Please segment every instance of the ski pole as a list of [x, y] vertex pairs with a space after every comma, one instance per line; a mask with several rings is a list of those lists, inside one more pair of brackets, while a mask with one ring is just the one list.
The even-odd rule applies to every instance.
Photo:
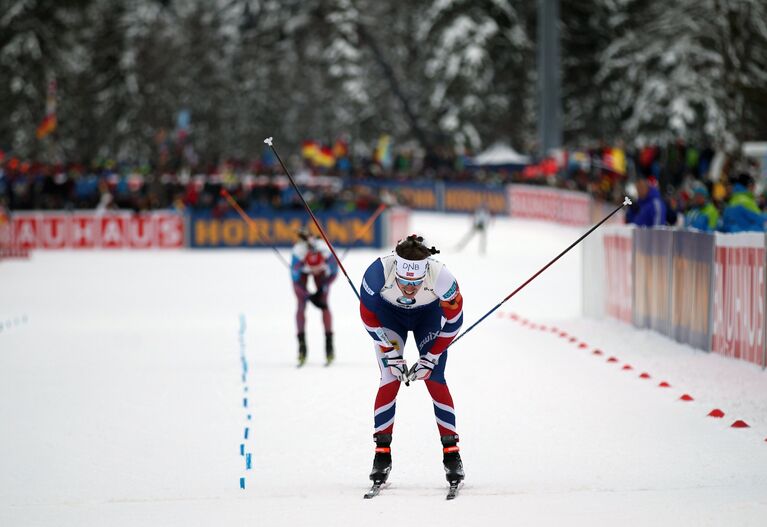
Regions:
[[[254, 227], [254, 221], [245, 212], [228, 192], [226, 189], [222, 188], [220, 193], [228, 202], [248, 225]], [[269, 247], [274, 251], [285, 266], [290, 269], [290, 265], [284, 258], [274, 245], [270, 244], [268, 240], [264, 240]]]
[[596, 229], [624, 207], [632, 204], [631, 200], [626, 196], [624, 202], [603, 219], [595, 225], [552, 260], [539, 270], [516, 289], [462, 333], [455, 338], [448, 347], [453, 345], [476, 326], [494, 312], [502, 305], [527, 285], [589, 235]]
[[[361, 229], [357, 231], [353, 240], [352, 243], [354, 243], [361, 239], [363, 236], [370, 228], [375, 222], [380, 215], [389, 205], [382, 203], [366, 222]], [[341, 259], [345, 258], [352, 246], [346, 248], [344, 252], [341, 255]]]

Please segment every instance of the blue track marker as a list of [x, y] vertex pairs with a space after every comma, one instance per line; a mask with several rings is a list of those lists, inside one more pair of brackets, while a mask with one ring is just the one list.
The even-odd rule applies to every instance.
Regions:
[[245, 478], [243, 477], [241, 477], [239, 483], [241, 489], [245, 489]]

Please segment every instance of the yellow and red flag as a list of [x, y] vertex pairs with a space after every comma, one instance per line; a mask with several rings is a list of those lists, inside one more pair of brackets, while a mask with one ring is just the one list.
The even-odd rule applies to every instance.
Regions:
[[315, 156], [314, 159], [315, 164], [322, 167], [330, 168], [335, 165], [335, 158], [332, 150], [330, 147], [323, 146], [319, 150]]
[[46, 100], [46, 114], [45, 116], [36, 129], [36, 135], [37, 139], [43, 139], [55, 130], [57, 126], [56, 105], [56, 94], [57, 88], [55, 79], [49, 82]]

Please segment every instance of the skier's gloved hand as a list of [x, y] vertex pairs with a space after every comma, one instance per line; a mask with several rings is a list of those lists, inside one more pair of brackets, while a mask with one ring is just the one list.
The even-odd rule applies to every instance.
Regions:
[[411, 367], [408, 373], [408, 379], [412, 381], [417, 380], [428, 380], [434, 368], [439, 360], [439, 355], [435, 355], [430, 353], [426, 353]]
[[[388, 367], [392, 375], [399, 381], [408, 381], [408, 369], [406, 361], [402, 356], [399, 351], [391, 347], [389, 351], [384, 353], [383, 363], [385, 367]], [[383, 352], [386, 348], [382, 348]]]
[[323, 301], [322, 296], [322, 292], [323, 291], [319, 290], [314, 293], [308, 296], [308, 300], [317, 307], [321, 309], [327, 309], [327, 304]]

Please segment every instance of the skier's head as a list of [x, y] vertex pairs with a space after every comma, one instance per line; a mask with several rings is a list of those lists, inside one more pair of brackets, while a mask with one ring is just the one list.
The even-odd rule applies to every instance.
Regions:
[[422, 236], [412, 234], [405, 239], [400, 241], [395, 248], [396, 258], [396, 282], [398, 287], [406, 298], [413, 298], [422, 285], [425, 278], [428, 267], [428, 257], [439, 252], [435, 247], [429, 247]]
[[309, 229], [305, 227], [301, 227], [297, 232], [297, 234], [299, 241], [303, 241], [307, 243], [308, 246], [312, 249], [314, 249], [316, 244], [317, 239], [315, 235], [309, 231]]

